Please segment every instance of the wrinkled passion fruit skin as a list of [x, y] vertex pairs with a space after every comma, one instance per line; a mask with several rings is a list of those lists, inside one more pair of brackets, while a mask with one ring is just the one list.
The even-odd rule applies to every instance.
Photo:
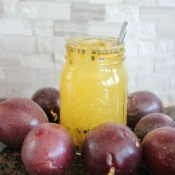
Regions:
[[58, 90], [54, 88], [48, 87], [44, 87], [46, 88], [42, 88], [35, 92], [31, 99], [37, 103], [45, 112], [49, 120], [49, 122], [58, 123], [60, 122], [60, 95]]
[[39, 124], [48, 122], [48, 119], [46, 115], [42, 109], [36, 103], [29, 99], [23, 98], [12, 98], [4, 101], [0, 103], [0, 141], [9, 147], [12, 148], [20, 149], [25, 138], [29, 131]]
[[171, 127], [175, 127], [175, 123], [172, 119], [172, 118], [162, 113], [152, 113], [150, 114], [149, 114], [143, 117], [137, 124], [134, 130], [134, 132], [137, 136], [139, 139], [143, 140], [143, 139], [146, 135], [147, 134], [151, 131], [158, 128], [163, 127], [167, 127], [165, 126]]
[[75, 158], [75, 149], [74, 145], [73, 140], [66, 129], [60, 125], [53, 123], [46, 123], [38, 126], [29, 132], [24, 141], [22, 148], [22, 160], [26, 168], [31, 175], [60, 175], [65, 173], [72, 164]]
[[130, 128], [134, 129], [136, 125], [140, 120], [142, 118], [146, 115], [152, 113], [163, 113], [163, 106], [162, 102], [159, 97], [158, 97], [154, 94], [148, 91], [138, 91], [133, 93], [132, 93], [128, 96], [127, 113], [127, 124]]
[[136, 172], [140, 164], [141, 156], [141, 147], [138, 139], [135, 135], [128, 127], [115, 123], [109, 122], [111, 123], [106, 123], [99, 125], [91, 130], [87, 135], [83, 143], [81, 154], [82, 156], [82, 161], [86, 170], [92, 174], [107, 175], [110, 170], [111, 167], [115, 167], [115, 174], [118, 175], [135, 175]]
[[148, 133], [145, 137], [142, 142], [143, 154], [143, 160], [145, 163], [150, 169], [153, 175], [174, 175], [175, 173], [175, 128], [169, 127], [163, 127], [154, 130]]

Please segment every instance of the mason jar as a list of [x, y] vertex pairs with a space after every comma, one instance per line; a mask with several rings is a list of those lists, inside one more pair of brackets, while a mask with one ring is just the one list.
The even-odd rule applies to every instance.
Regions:
[[124, 43], [118, 43], [117, 38], [107, 37], [85, 36], [83, 37], [73, 37], [68, 40], [66, 46], [66, 63], [61, 76], [60, 99], [60, 123], [69, 130], [70, 134], [71, 134], [78, 149], [81, 149], [84, 138], [88, 131], [97, 125], [106, 122], [115, 122], [126, 125], [127, 94], [127, 72], [124, 63], [125, 58], [124, 54], [125, 52]]

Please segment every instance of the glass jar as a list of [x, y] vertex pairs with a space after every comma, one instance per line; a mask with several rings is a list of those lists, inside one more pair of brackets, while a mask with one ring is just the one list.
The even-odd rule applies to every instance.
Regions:
[[60, 121], [63, 126], [67, 128], [72, 136], [77, 147], [80, 149], [85, 136], [89, 130], [99, 124], [110, 121], [120, 123], [126, 125], [127, 92], [127, 72], [124, 65], [124, 53], [125, 51], [123, 42], [122, 45], [118, 43], [116, 38], [106, 37], [87, 36], [85, 37], [76, 37], [69, 39], [66, 45], [66, 64], [62, 73], [61, 81], [60, 94], [60, 99], [61, 103], [60, 110]]

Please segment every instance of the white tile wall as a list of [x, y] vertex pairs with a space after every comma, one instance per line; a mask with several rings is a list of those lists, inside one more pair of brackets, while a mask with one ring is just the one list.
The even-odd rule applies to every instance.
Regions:
[[101, 21], [89, 21], [88, 28], [88, 34], [91, 35], [109, 36], [110, 35], [112, 37], [117, 37], [117, 36], [119, 33], [120, 28], [122, 24], [123, 23], [114, 22], [110, 22], [106, 21], [105, 23]]
[[173, 57], [169, 56], [168, 57], [164, 56], [160, 56], [156, 58], [155, 63], [155, 72], [158, 73], [163, 74], [169, 76], [167, 75], [172, 76], [174, 75], [172, 74], [171, 73], [171, 69], [174, 68], [175, 61]]
[[152, 74], [154, 69], [154, 57], [142, 57], [142, 58], [140, 57], [133, 56], [129, 57], [126, 61], [126, 65], [128, 70], [129, 69], [132, 72], [138, 72], [139, 75], [140, 73], [140, 71], [142, 76], [142, 73], [147, 74]]
[[54, 26], [54, 32], [56, 36], [68, 35], [67, 36], [69, 37], [77, 35], [86, 35], [88, 30], [88, 22], [86, 21], [80, 21], [76, 20], [78, 21], [55, 21]]
[[137, 26], [137, 24], [139, 21], [139, 7], [135, 5], [124, 5], [118, 6], [120, 5], [115, 5], [111, 4], [113, 5], [106, 5], [106, 15], [105, 17], [106, 21], [111, 21], [115, 22], [119, 21], [123, 21], [127, 20], [130, 24], [131, 21], [131, 23], [135, 23]]
[[[133, 39], [129, 40], [129, 39], [125, 41], [125, 45], [126, 51], [125, 55], [126, 57], [126, 63], [128, 60], [132, 60], [133, 62], [132, 57], [138, 57], [138, 52], [139, 40], [135, 40]], [[134, 65], [134, 62], [133, 63]]]
[[151, 41], [150, 39], [150, 41], [146, 40], [139, 40], [138, 51], [140, 56], [142, 57], [146, 56], [151, 57], [155, 55], [156, 55], [156, 44], [155, 40]]
[[4, 16], [8, 17], [12, 17], [17, 18], [15, 17], [23, 18], [42, 19], [55, 19], [60, 20], [58, 19], [66, 20], [70, 20], [71, 16], [71, 4], [69, 3], [59, 3], [55, 2], [37, 1], [18, 2], [14, 1], [4, 1], [3, 9], [4, 11]]
[[[141, 22], [139, 26], [137, 26], [139, 29], [139, 39], [144, 40], [155, 40], [157, 36], [157, 27], [156, 23], [145, 23]], [[131, 32], [134, 33], [134, 31]]]
[[165, 90], [170, 88], [170, 77], [168, 77], [165, 75], [160, 75], [162, 76], [155, 74], [151, 74], [146, 72], [145, 74], [140, 74], [138, 73], [136, 77], [137, 77], [136, 83], [136, 87], [138, 90], [141, 89], [143, 90], [144, 89], [150, 90], [150, 86], [151, 87], [155, 87], [151, 89], [153, 91], [160, 89], [162, 92], [162, 90], [165, 91]]
[[22, 54], [14, 52], [5, 52], [1, 51], [0, 58], [0, 65], [3, 66], [4, 70], [6, 69], [4, 68], [10, 67], [14, 67], [21, 66], [21, 61], [23, 56], [22, 55]]
[[37, 50], [42, 53], [43, 52], [49, 53], [53, 53], [58, 52], [64, 56], [65, 52], [65, 48], [66, 40], [67, 37], [57, 36], [53, 37], [47, 36], [43, 36], [45, 37], [38, 37], [37, 40]]
[[121, 4], [125, 1], [123, 0], [89, 0], [90, 3], [95, 4]]
[[143, 22], [153, 22], [153, 21], [159, 24], [166, 23], [166, 24], [171, 23], [169, 24], [174, 23], [175, 19], [175, 8], [170, 6], [171, 7], [158, 7], [160, 6], [156, 7], [152, 7], [142, 6], [140, 8], [140, 20]]
[[53, 56], [51, 53], [33, 53], [35, 54], [30, 54], [24, 55], [22, 60], [21, 62], [21, 66], [24, 68], [50, 68], [50, 69], [54, 67], [54, 63]]
[[160, 39], [156, 41], [156, 51], [157, 49], [156, 55], [159, 56], [164, 56], [166, 59], [167, 55], [169, 59], [169, 56], [172, 56], [172, 58], [175, 54], [175, 40], [174, 42], [173, 38], [172, 38], [168, 40], [166, 39], [167, 40]]
[[171, 79], [170, 84], [171, 82], [170, 87], [171, 85], [171, 89], [173, 92], [175, 85], [175, 78], [173, 76], [169, 79]]
[[15, 67], [10, 67], [6, 68], [6, 82], [10, 84], [12, 83], [13, 84], [28, 84], [37, 83], [38, 78], [37, 75], [37, 69], [32, 68], [28, 68], [24, 67], [25, 68]]
[[37, 36], [53, 36], [54, 32], [53, 31], [54, 24], [54, 20], [45, 19], [42, 19], [38, 20], [34, 20], [32, 21], [33, 29], [33, 34]]
[[[158, 24], [157, 30], [157, 34], [158, 38], [163, 39], [170, 39], [175, 38], [175, 31], [174, 33], [175, 29], [175, 23], [173, 24], [166, 23], [164, 24]], [[175, 20], [175, 14], [174, 16], [174, 22]]]
[[175, 103], [175, 35], [175, 0], [0, 0], [0, 93], [0, 98], [5, 98], [21, 96], [30, 98], [37, 89], [46, 86], [51, 86], [59, 89], [61, 71], [65, 62], [64, 58], [66, 41], [69, 37], [79, 35], [100, 35], [117, 37], [123, 21], [127, 20], [129, 24], [127, 30], [127, 34], [125, 39], [126, 55], [126, 66], [128, 70], [129, 84], [129, 92], [140, 90], [149, 90], [155, 92], [166, 104], [171, 103]]
[[142, 6], [158, 6], [158, 0], [138, 0], [139, 5]]
[[19, 82], [19, 84], [15, 83], [16, 84], [11, 83], [7, 83], [5, 86], [6, 88], [6, 96], [4, 97], [8, 98], [20, 96], [22, 96], [21, 91], [22, 93], [22, 86]]
[[104, 5], [100, 4], [81, 3], [72, 3], [72, 20], [75, 21], [73, 20], [84, 21], [95, 20], [104, 21], [105, 15], [104, 11], [105, 7]]
[[0, 83], [4, 81], [5, 81], [5, 69], [1, 67], [0, 68]]
[[12, 35], [14, 36], [10, 35], [9, 35], [7, 36], [2, 37], [1, 41], [0, 42], [2, 46], [0, 49], [1, 51], [12, 52], [29, 53], [35, 52], [37, 51], [36, 42], [37, 44], [36, 40], [37, 41], [36, 37], [32, 36]]
[[59, 88], [60, 80], [60, 74], [61, 70], [55, 69], [51, 69], [53, 70], [46, 68], [44, 69], [39, 69], [38, 72], [38, 76], [39, 74], [38, 79], [38, 83], [41, 84], [45, 85], [46, 86], [50, 86], [52, 85], [57, 87], [58, 88]]
[[175, 1], [173, 0], [159, 0], [159, 6], [170, 7], [175, 7]]
[[18, 19], [2, 18], [0, 20], [0, 35], [32, 35], [32, 28], [31, 24], [28, 20]]

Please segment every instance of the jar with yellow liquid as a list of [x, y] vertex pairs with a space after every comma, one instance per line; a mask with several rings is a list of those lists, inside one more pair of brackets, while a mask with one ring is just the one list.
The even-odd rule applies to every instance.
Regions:
[[124, 55], [125, 51], [124, 47], [124, 43], [118, 43], [117, 38], [106, 37], [87, 36], [83, 37], [75, 37], [69, 39], [66, 45], [66, 64], [62, 73], [61, 81], [60, 94], [60, 99], [61, 103], [60, 110], [60, 121], [63, 126], [67, 128], [72, 136], [77, 147], [80, 149], [84, 139], [88, 131], [97, 125], [106, 122], [110, 121], [120, 123], [126, 125], [127, 92], [127, 72], [124, 63], [125, 58]]

